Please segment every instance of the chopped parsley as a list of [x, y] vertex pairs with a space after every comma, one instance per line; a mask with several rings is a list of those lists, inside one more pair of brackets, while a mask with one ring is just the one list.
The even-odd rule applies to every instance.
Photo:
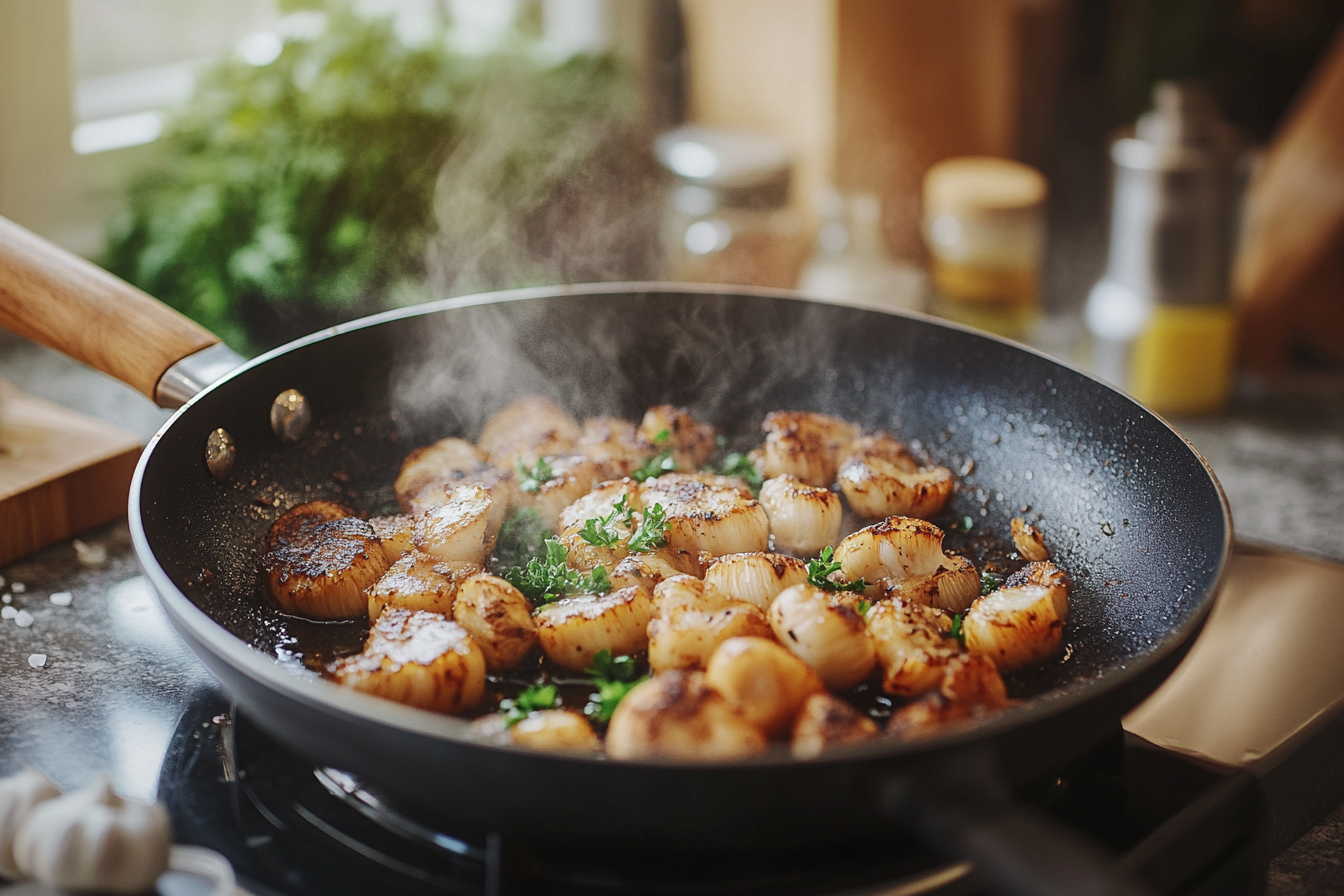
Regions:
[[504, 715], [507, 727], [511, 727], [521, 721], [533, 712], [540, 710], [557, 708], [559, 704], [557, 688], [552, 684], [537, 684], [527, 688], [514, 699], [505, 699], [500, 702], [500, 712]]
[[604, 648], [595, 655], [591, 666], [584, 671], [595, 678], [617, 681], [633, 681], [637, 674], [638, 669], [633, 657], [624, 655], [620, 656], [613, 656], [610, 650]]
[[965, 644], [965, 638], [963, 630], [963, 624], [964, 614], [960, 614], [953, 615], [952, 625], [949, 637], [956, 639], [963, 647]]
[[623, 493], [617, 501], [613, 503], [611, 512], [604, 516], [588, 519], [579, 534], [585, 541], [595, 546], [612, 548], [616, 547], [624, 533], [619, 526], [623, 525], [628, 528], [633, 520], [633, 511], [627, 504], [628, 495]]
[[840, 571], [842, 565], [837, 561], [833, 560], [834, 549], [829, 546], [823, 549], [819, 558], [808, 562], [807, 566], [808, 582], [815, 587], [830, 591], [861, 592], [867, 588], [867, 583], [862, 579], [849, 583], [832, 581], [831, 576]]
[[591, 545], [610, 548], [616, 547], [620, 539], [621, 533], [617, 528], [613, 515], [604, 517], [587, 519], [578, 535]]
[[554, 471], [545, 458], [539, 458], [533, 468], [529, 470], [519, 457], [516, 461], [516, 470], [520, 489], [526, 492], [534, 493], [540, 490], [544, 484], [555, 477]]
[[667, 442], [670, 438], [670, 429], [664, 428], [654, 435], [652, 440], [654, 444], [661, 444]]
[[566, 562], [568, 551], [558, 538], [551, 536], [543, 542], [541, 555], [529, 559], [526, 565], [511, 568], [503, 571], [503, 577], [517, 588], [534, 604], [543, 604], [553, 602], [570, 595], [585, 593], [603, 594], [610, 590], [610, 581], [605, 567], [599, 565], [586, 575], [568, 567]]
[[606, 568], [599, 564], [586, 576], [580, 576], [577, 588], [572, 593], [603, 594], [611, 591], [611, 584]]
[[595, 655], [592, 665], [585, 671], [592, 676], [596, 691], [590, 695], [590, 701], [585, 708], [585, 714], [597, 722], [608, 723], [616, 707], [629, 691], [649, 677], [638, 677], [638, 668], [633, 658], [629, 656], [613, 657], [609, 649], [603, 649]]
[[512, 515], [502, 524], [494, 550], [495, 564], [498, 569], [525, 565], [529, 560], [542, 554], [544, 541], [550, 534], [539, 513], [534, 508], [523, 508]]
[[671, 450], [665, 450], [655, 455], [631, 473], [632, 478], [641, 483], [652, 478], [656, 478], [664, 473], [673, 472], [677, 469]]
[[970, 532], [974, 526], [974, 521], [971, 516], [965, 515], [952, 522], [948, 527], [951, 531]]
[[648, 551], [657, 549], [666, 545], [666, 534], [667, 524], [665, 511], [660, 503], [656, 503], [645, 512], [642, 521], [629, 540], [628, 547], [631, 552], [635, 553]]
[[857, 604], [857, 611], [860, 616], [866, 616], [872, 604], [866, 599], [860, 599]]
[[724, 457], [718, 472], [722, 475], [739, 477], [744, 480], [754, 495], [759, 495], [760, 490], [763, 483], [763, 476], [745, 453], [733, 452]]
[[981, 596], [987, 595], [1000, 588], [1006, 580], [1004, 576], [985, 570], [980, 572], [980, 581], [981, 587], [980, 592]]

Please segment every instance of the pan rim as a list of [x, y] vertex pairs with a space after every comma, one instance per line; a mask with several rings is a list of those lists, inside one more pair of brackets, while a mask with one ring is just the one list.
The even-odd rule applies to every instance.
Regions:
[[[1196, 637], [1226, 579], [1234, 537], [1229, 501], [1218, 477], [1200, 451], [1168, 420], [1092, 374], [1021, 343], [918, 312], [818, 300], [797, 291], [724, 285], [639, 281], [533, 287], [472, 294], [386, 311], [320, 330], [262, 354], [227, 373], [181, 406], [150, 439], [138, 462], [130, 488], [128, 515], [133, 544], [150, 583], [175, 626], [184, 627], [210, 647], [214, 655], [251, 680], [320, 710], [451, 742], [456, 746], [507, 752], [545, 761], [699, 771], [842, 763], [865, 760], [912, 760], [938, 752], [982, 744], [1008, 732], [1065, 713], [1124, 688]], [[458, 308], [517, 301], [635, 293], [721, 297], [743, 296], [832, 305], [917, 320], [1010, 347], [1046, 361], [1107, 389], [1154, 419], [1187, 446], [1215, 488], [1224, 529], [1215, 576], [1196, 610], [1145, 652], [1106, 670], [1105, 674], [1043, 693], [1018, 706], [945, 728], [936, 735], [908, 741], [885, 740], [832, 751], [804, 761], [776, 751], [740, 760], [696, 763], [667, 760], [610, 760], [600, 755], [544, 753], [515, 745], [486, 743], [468, 734], [468, 722], [363, 694], [317, 677], [300, 675], [237, 637], [196, 606], [172, 581], [156, 557], [143, 523], [141, 496], [147, 469], [162, 438], [203, 398], [244, 373], [304, 347], [392, 321], [440, 313]]]

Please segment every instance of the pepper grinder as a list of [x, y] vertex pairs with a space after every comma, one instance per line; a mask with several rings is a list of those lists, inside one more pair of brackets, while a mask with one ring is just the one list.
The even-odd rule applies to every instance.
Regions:
[[1205, 91], [1193, 83], [1161, 82], [1154, 87], [1154, 109], [1139, 118], [1134, 136], [1117, 139], [1110, 148], [1115, 172], [1108, 264], [1105, 274], [1089, 293], [1084, 318], [1093, 339], [1093, 371], [1161, 414], [1190, 414], [1216, 411], [1226, 404], [1232, 386], [1236, 320], [1228, 289], [1242, 183], [1238, 144]]

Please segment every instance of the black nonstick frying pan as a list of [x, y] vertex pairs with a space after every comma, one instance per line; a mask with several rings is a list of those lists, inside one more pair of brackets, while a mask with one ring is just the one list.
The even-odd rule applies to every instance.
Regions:
[[[1043, 822], [999, 799], [1006, 789], [1041, 778], [1115, 734], [1121, 715], [1154, 689], [1184, 655], [1210, 607], [1231, 547], [1227, 502], [1207, 465], [1180, 435], [1140, 405], [1096, 380], [1022, 347], [929, 319], [808, 302], [782, 292], [640, 284], [603, 284], [467, 297], [381, 315], [313, 335], [247, 363], [192, 397], [148, 445], [132, 487], [129, 516], [139, 558], [178, 631], [260, 727], [311, 761], [351, 771], [409, 811], [511, 833], [585, 843], [599, 827], [604, 846], [736, 849], [822, 841], [914, 827], [948, 851], [967, 851], [1009, 875], [1005, 887], [1020, 892], [1136, 892], [1059, 852], [1041, 874], [1022, 868], [1045, 858]], [[751, 441], [766, 411], [783, 408], [821, 411], [892, 431], [963, 475], [949, 518], [970, 517], [973, 531], [1006, 533], [1013, 515], [1039, 520], [1056, 560], [1074, 579], [1064, 658], [1009, 679], [1021, 705], [916, 742], [883, 741], [799, 763], [783, 753], [726, 765], [618, 762], [480, 745], [466, 736], [464, 722], [353, 693], [305, 671], [295, 654], [350, 648], [360, 640], [356, 629], [296, 621], [269, 607], [258, 589], [256, 567], [262, 535], [293, 504], [327, 496], [375, 513], [391, 501], [390, 485], [407, 450], [451, 434], [471, 438], [489, 412], [532, 393], [550, 396], [577, 417], [602, 413], [636, 417], [653, 403], [682, 403], [735, 438]], [[195, 387], [179, 365], [161, 386], [162, 370], [213, 340], [134, 291], [0, 219], [0, 324], [65, 349], [165, 402]], [[313, 419], [297, 441], [283, 442], [271, 427], [272, 402], [288, 388], [301, 393]], [[206, 465], [207, 439], [222, 427], [236, 444], [236, 462], [226, 478], [215, 479]], [[66, 314], [66, 325], [98, 315], [97, 334], [62, 335], [52, 313], [74, 301], [87, 307]], [[143, 337], [124, 338], [126, 317], [155, 321], [154, 359], [142, 361]], [[227, 368], [224, 349], [198, 354]]]

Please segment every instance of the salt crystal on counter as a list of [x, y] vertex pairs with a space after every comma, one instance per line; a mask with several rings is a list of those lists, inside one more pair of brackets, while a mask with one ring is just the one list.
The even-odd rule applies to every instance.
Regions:
[[20, 627], [28, 627], [33, 624], [34, 618], [30, 612], [26, 610], [18, 610], [14, 617], [15, 624]]
[[7, 605], [0, 609], [0, 619], [12, 619], [16, 617], [19, 611], [15, 607]]
[[54, 605], [63, 607], [67, 607], [71, 605], [73, 600], [73, 594], [70, 592], [54, 592], [49, 597], [49, 601]]
[[33, 668], [42, 668], [46, 663], [48, 657], [44, 654], [33, 654], [28, 657], [28, 664]]
[[13, 593], [18, 594], [24, 593], [26, 590], [26, 585], [21, 582], [15, 581], [10, 586]]
[[76, 553], [77, 559], [80, 564], [89, 568], [100, 568], [107, 562], [107, 550], [102, 544], [88, 544], [79, 539], [73, 539], [72, 545]]

